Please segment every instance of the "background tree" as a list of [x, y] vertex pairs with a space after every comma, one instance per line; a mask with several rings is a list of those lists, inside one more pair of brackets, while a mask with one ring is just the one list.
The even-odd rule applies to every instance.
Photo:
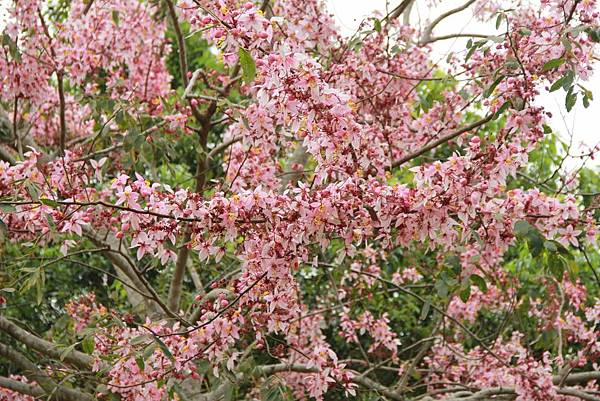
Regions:
[[[59, 1], [15, 0], [2, 39], [0, 94], [0, 262], [0, 400], [110, 400], [357, 399], [422, 400], [599, 400], [600, 310], [597, 242], [599, 176], [584, 164], [598, 153], [598, 147], [582, 150], [561, 141], [547, 122], [547, 113], [534, 103], [542, 90], [563, 91], [568, 112], [581, 100], [586, 107], [594, 96], [584, 83], [592, 73], [600, 34], [595, 0], [544, 1], [539, 4], [471, 0], [422, 26], [409, 25], [412, 0], [403, 0], [385, 15], [368, 18], [350, 39], [338, 35], [331, 17], [317, 0], [235, 1], [154, 1], [120, 0]], [[489, 23], [494, 35], [462, 34], [435, 36], [436, 25], [452, 14], [469, 12]], [[430, 43], [468, 36], [467, 49], [439, 64], [431, 56]], [[582, 168], [566, 170], [566, 164], [576, 158]]]

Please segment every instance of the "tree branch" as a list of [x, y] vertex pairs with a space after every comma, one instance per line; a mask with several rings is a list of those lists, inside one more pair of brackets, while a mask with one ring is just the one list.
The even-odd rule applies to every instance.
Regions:
[[407, 155], [395, 161], [391, 164], [390, 168], [395, 168], [415, 158], [420, 156], [429, 151], [465, 133], [481, 126], [488, 122], [493, 118], [494, 114], [492, 113], [482, 119], [442, 137], [418, 150]]
[[[176, 319], [187, 325], [187, 322], [171, 310], [160, 298], [152, 286], [148, 283], [130, 260], [125, 255], [122, 249], [122, 244], [109, 233], [105, 239], [101, 238], [97, 233], [88, 228], [84, 228], [85, 233], [95, 244], [108, 248], [104, 253], [113, 264], [120, 279], [125, 281], [139, 290], [139, 292], [127, 291], [128, 299], [134, 308], [139, 305], [143, 305], [145, 312], [151, 317], [158, 318], [166, 316]], [[150, 299], [141, 295], [146, 292], [150, 294]]]
[[66, 134], [65, 101], [64, 90], [64, 79], [63, 72], [57, 70], [58, 91], [59, 97], [59, 107], [60, 129], [60, 144], [59, 155], [63, 157], [65, 152]]
[[58, 345], [43, 339], [23, 329], [3, 316], [0, 316], [0, 330], [4, 332], [28, 347], [51, 358], [59, 360], [60, 359], [81, 369], [91, 370], [94, 360], [92, 357], [76, 350], [72, 350], [65, 355]]
[[14, 165], [16, 163], [16, 159], [2, 146], [0, 146], [0, 160], [4, 161], [10, 164], [10, 165]]
[[[516, 395], [514, 387], [494, 387], [480, 390], [468, 396], [460, 396], [454, 395], [449, 398], [444, 398], [443, 401], [482, 401], [490, 399], [494, 396], [505, 395]], [[574, 389], [563, 389], [559, 388], [554, 390], [559, 394], [579, 398], [588, 401], [600, 401], [600, 397], [595, 396], [582, 390]]]
[[393, 20], [397, 18], [411, 6], [414, 1], [415, 0], [403, 0], [400, 4], [393, 9], [389, 14], [384, 17], [384, 20], [389, 20], [387, 21]]
[[[589, 371], [591, 372], [586, 372], [572, 373], [567, 376], [563, 383], [565, 385], [573, 385], [582, 384], [594, 380], [600, 380], [600, 371]], [[553, 384], [558, 385], [562, 378], [561, 374], [553, 377]]]
[[458, 33], [456, 34], [451, 34], [438, 36], [434, 36], [430, 37], [427, 41], [420, 42], [421, 45], [425, 45], [430, 43], [457, 38], [477, 38], [488, 39], [494, 35], [490, 35], [471, 33], [473, 34], [465, 33]]
[[30, 380], [39, 384], [46, 394], [50, 395], [50, 400], [61, 401], [94, 401], [92, 396], [74, 389], [59, 385], [47, 375], [39, 368], [22, 354], [16, 351], [7, 345], [0, 343], [0, 355], [13, 362], [15, 366], [22, 370], [24, 374]]
[[467, 8], [477, 0], [469, 0], [464, 4], [456, 8], [450, 10], [442, 14], [427, 26], [423, 32], [420, 42], [421, 44], [426, 43], [431, 39], [432, 32], [435, 27], [442, 21], [446, 18], [452, 15], [462, 11]]
[[16, 392], [22, 394], [28, 395], [37, 398], [41, 398], [45, 395], [45, 391], [41, 387], [37, 386], [0, 376], [0, 387], [8, 389]]
[[165, 0], [168, 8], [169, 14], [171, 21], [175, 34], [178, 46], [179, 65], [180, 69], [181, 76], [184, 87], [187, 87], [189, 82], [188, 80], [187, 73], [188, 70], [187, 63], [186, 47], [180, 25], [178, 21], [176, 12], [174, 4], [172, 0]]
[[[206, 180], [209, 159], [206, 154], [208, 136], [211, 128], [211, 124], [210, 120], [212, 115], [216, 112], [216, 101], [210, 103], [201, 120], [201, 129], [199, 133], [199, 146], [202, 148], [198, 155], [196, 174], [196, 185], [195, 192], [202, 194]], [[180, 249], [178, 253], [175, 268], [169, 288], [169, 292], [167, 304], [168, 308], [174, 311], [178, 311], [180, 302], [183, 280], [189, 254], [189, 249], [187, 245], [191, 238], [191, 232], [189, 226], [184, 236], [184, 244]]]
[[[288, 364], [282, 363], [279, 364], [259, 366], [255, 368], [255, 372], [260, 375], [270, 375], [285, 372], [310, 373], [318, 373], [319, 371], [317, 368], [299, 364]], [[405, 401], [404, 397], [400, 394], [391, 390], [383, 385], [363, 376], [356, 376], [352, 378], [353, 382], [367, 388], [378, 392], [388, 398], [398, 401]]]

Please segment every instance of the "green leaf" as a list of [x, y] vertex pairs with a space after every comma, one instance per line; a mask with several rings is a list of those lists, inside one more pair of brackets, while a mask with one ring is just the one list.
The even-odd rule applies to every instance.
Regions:
[[21, 55], [20, 51], [19, 51], [16, 43], [8, 34], [4, 33], [2, 36], [2, 42], [3, 46], [8, 47], [9, 51], [9, 53], [14, 60], [19, 61], [21, 60]]
[[8, 228], [6, 224], [1, 218], [0, 221], [0, 241], [4, 241], [4, 240], [7, 236], [8, 232]]
[[103, 384], [99, 384], [96, 388], [96, 393], [104, 395], [110, 392], [107, 385]]
[[552, 133], [552, 128], [545, 124], [543, 124], [543, 131], [545, 135], [547, 135], [551, 133]]
[[563, 85], [565, 81], [565, 76], [563, 76], [553, 83], [549, 91], [552, 92], [553, 92], [561, 88]]
[[148, 335], [142, 335], [135, 337], [128, 342], [132, 345], [137, 345], [145, 343], [150, 339], [150, 336]]
[[528, 36], [531, 35], [532, 31], [529, 29], [525, 27], [521, 27], [518, 32], [522, 35], [524, 36]]
[[223, 399], [225, 400], [223, 401], [234, 401], [235, 398], [235, 394], [233, 386], [232, 387], [231, 383], [227, 382], [225, 385], [224, 395]]
[[92, 354], [95, 348], [95, 340], [93, 335], [90, 335], [83, 338], [82, 343], [82, 347], [83, 351], [87, 354]]
[[449, 289], [447, 284], [445, 280], [441, 279], [438, 279], [435, 284], [434, 286], [439, 296], [444, 299], [447, 298]]
[[469, 300], [471, 293], [471, 287], [468, 285], [460, 292], [459, 296], [463, 303], [465, 303]]
[[261, 396], [261, 401], [287, 401], [293, 399], [292, 395], [289, 389], [281, 379], [275, 376], [271, 376], [263, 383], [260, 390]]
[[565, 99], [565, 105], [568, 113], [569, 112], [570, 112], [575, 105], [577, 100], [577, 93], [568, 93]]
[[591, 40], [591, 41], [596, 43], [600, 42], [600, 29], [595, 29], [591, 27], [590, 27], [586, 29], [586, 32]]
[[255, 77], [256, 73], [256, 64], [248, 50], [247, 50], [240, 46], [239, 53], [239, 61], [242, 68], [242, 77], [245, 83], [249, 83], [253, 81]]
[[544, 239], [537, 229], [533, 228], [529, 231], [526, 236], [527, 244], [532, 256], [536, 257], [544, 250], [543, 243]]
[[173, 355], [169, 349], [166, 345], [159, 337], [155, 336], [154, 335], [154, 339], [163, 353], [173, 362], [175, 362], [175, 359]]
[[505, 101], [497, 111], [495, 114], [493, 119], [495, 120], [499, 118], [502, 114], [503, 113], [508, 109], [510, 105], [510, 101]]
[[481, 42], [475, 42], [470, 48], [465, 57], [465, 61], [468, 61], [477, 49], [482, 45]]
[[40, 198], [39, 201], [41, 204], [56, 208], [57, 207], [60, 205], [57, 201], [47, 198]]
[[544, 72], [549, 71], [558, 67], [565, 63], [566, 60], [563, 58], [557, 58], [559, 59], [554, 59], [547, 62], [543, 65], [542, 69]]
[[178, 396], [181, 401], [190, 401], [190, 400], [183, 389], [182, 389], [180, 385], [176, 383], [173, 384], [173, 389], [174, 391]]
[[135, 357], [135, 360], [136, 364], [140, 370], [141, 371], [143, 372], [145, 368], [145, 364], [144, 359], [142, 356], [139, 355]]
[[515, 234], [519, 236], [524, 236], [532, 230], [533, 228], [530, 223], [524, 220], [518, 220], [514, 225], [513, 229]]
[[381, 32], [382, 28], [381, 21], [379, 19], [375, 19], [374, 22], [374, 30], [379, 33]]
[[59, 357], [60, 361], [63, 361], [66, 356], [74, 350], [77, 344], [78, 343], [75, 343], [65, 348], [61, 353]]
[[37, 280], [35, 281], [36, 293], [36, 299], [37, 305], [41, 305], [43, 300], [44, 294], [45, 280], [45, 276], [43, 270], [39, 270], [38, 274], [37, 275]]
[[484, 293], [488, 292], [487, 291], [487, 284], [485, 280], [485, 279], [478, 275], [474, 274], [472, 274], [469, 279], [475, 285]]
[[39, 197], [40, 193], [37, 187], [33, 184], [29, 182], [28, 181], [25, 185], [27, 191], [33, 201], [35, 202], [39, 201]]
[[504, 16], [503, 14], [499, 14], [496, 19], [495, 25], [496, 29], [499, 29], [501, 25], [502, 21], [502, 20]]
[[422, 307], [419, 319], [420, 320], [422, 321], [426, 319], [428, 315], [431, 308], [431, 302], [428, 300], [426, 300]]
[[563, 46], [567, 52], [571, 52], [572, 48], [572, 44], [571, 43], [568, 39], [567, 37], [563, 36], [561, 39], [561, 44], [562, 42]]
[[6, 213], [16, 212], [16, 208], [14, 205], [8, 204], [4, 204], [0, 205], [0, 211]]
[[504, 75], [501, 75], [483, 92], [483, 96], [486, 98], [490, 96], [501, 81], [505, 78]]
[[557, 252], [558, 250], [558, 248], [555, 242], [547, 240], [545, 241], [544, 242], [544, 246], [548, 251], [553, 252]]
[[548, 267], [549, 271], [558, 281], [562, 281], [566, 266], [567, 265], [565, 259], [559, 256], [560, 257], [550, 257], [548, 260]]
[[112, 19], [115, 24], [116, 25], [118, 26], [120, 21], [120, 17], [119, 12], [118, 10], [112, 10]]
[[574, 80], [575, 76], [575, 74], [573, 70], [567, 70], [563, 75], [564, 79], [565, 79], [562, 86], [565, 91], [569, 90]]

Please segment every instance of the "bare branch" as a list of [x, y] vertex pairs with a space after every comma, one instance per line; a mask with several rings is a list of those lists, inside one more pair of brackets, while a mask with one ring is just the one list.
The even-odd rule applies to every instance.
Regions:
[[455, 33], [457, 34], [452, 34], [437, 36], [430, 37], [428, 40], [419, 42], [422, 46], [430, 43], [457, 38], [476, 38], [489, 39], [495, 35], [490, 35], [471, 33]]
[[468, 0], [466, 3], [456, 8], [450, 10], [442, 14], [429, 24], [424, 30], [421, 38], [420, 43], [427, 43], [431, 38], [433, 30], [438, 24], [446, 18], [452, 15], [462, 11], [466, 9], [477, 0]]
[[88, 160], [93, 159], [98, 156], [104, 155], [109, 153], [115, 150], [122, 148], [123, 144], [119, 143], [98, 151], [91, 153], [76, 160], [77, 161], [84, 161]]

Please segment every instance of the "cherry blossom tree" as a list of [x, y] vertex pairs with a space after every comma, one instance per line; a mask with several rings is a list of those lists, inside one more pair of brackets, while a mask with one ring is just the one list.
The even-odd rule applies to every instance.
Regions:
[[[586, 165], [600, 147], [580, 148], [560, 141], [538, 99], [543, 92], [563, 91], [567, 113], [580, 101], [586, 108], [594, 98], [586, 83], [597, 59], [600, 14], [595, 0], [543, 0], [538, 2], [471, 0], [427, 22], [413, 18], [413, 0], [390, 4], [386, 14], [365, 19], [352, 37], [343, 37], [320, 0], [233, 1], [175, 0], [14, 0], [2, 38], [0, 94], [0, 265], [0, 400], [216, 400], [251, 399], [520, 400], [600, 400], [600, 284], [597, 247], [600, 176]], [[488, 23], [490, 32], [436, 35], [439, 23], [456, 13]], [[437, 61], [432, 43], [468, 38], [465, 50]]]

